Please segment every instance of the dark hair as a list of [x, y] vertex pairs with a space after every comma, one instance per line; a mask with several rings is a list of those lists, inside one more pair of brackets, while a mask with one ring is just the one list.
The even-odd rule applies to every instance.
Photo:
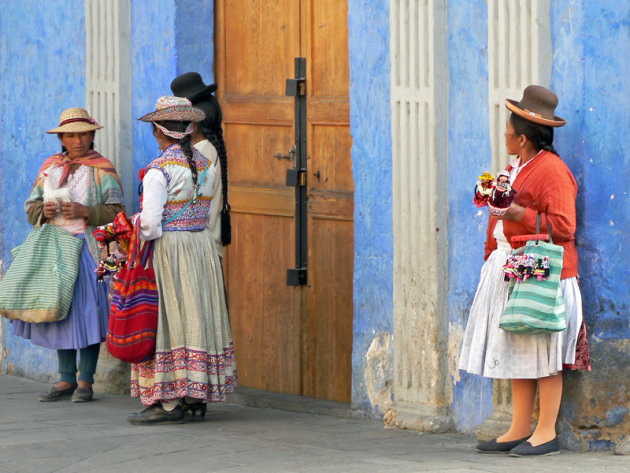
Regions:
[[512, 125], [517, 136], [525, 135], [537, 151], [544, 150], [557, 154], [557, 153], [553, 145], [554, 131], [552, 127], [547, 126], [534, 123], [516, 114], [512, 113], [509, 118]]
[[192, 104], [196, 107], [204, 111], [206, 116], [204, 120], [198, 123], [199, 131], [210, 141], [217, 151], [221, 167], [221, 173], [223, 204], [221, 211], [221, 238], [223, 246], [228, 246], [231, 242], [231, 236], [230, 207], [228, 201], [228, 171], [227, 154], [223, 137], [222, 122], [222, 112], [218, 101], [215, 96], [211, 95], [203, 100]]
[[[192, 175], [193, 183], [197, 185], [198, 174], [196, 166], [193, 159], [193, 154], [191, 146], [191, 140], [190, 135], [186, 135], [185, 137], [179, 140], [172, 138], [175, 141], [179, 142], [183, 152], [187, 159]], [[186, 121], [178, 121], [168, 120], [156, 122], [168, 130], [178, 132], [184, 132], [190, 123]]]

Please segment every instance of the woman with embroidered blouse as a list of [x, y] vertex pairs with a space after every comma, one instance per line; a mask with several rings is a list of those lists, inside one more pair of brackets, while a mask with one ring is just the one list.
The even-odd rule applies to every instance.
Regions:
[[[39, 396], [41, 402], [57, 401], [71, 398], [73, 402], [87, 402], [93, 399], [92, 387], [101, 343], [106, 337], [109, 311], [107, 284], [99, 283], [94, 272], [99, 256], [99, 250], [93, 234], [94, 227], [112, 221], [118, 213], [124, 211], [122, 188], [113, 164], [93, 149], [95, 131], [102, 128], [83, 108], [73, 107], [62, 112], [59, 126], [46, 132], [50, 134], [57, 134], [62, 146], [62, 152], [49, 157], [42, 165], [25, 207], [29, 223], [34, 225], [41, 221], [64, 229], [84, 241], [79, 258], [79, 272], [75, 283], [72, 302], [67, 318], [58, 322], [40, 323], [13, 322], [13, 334], [29, 339], [35, 345], [57, 350], [60, 380], [50, 391]], [[80, 356], [78, 367], [79, 375], [77, 383], [77, 350]]]
[[207, 227], [217, 170], [189, 142], [194, 123], [203, 120], [204, 112], [192, 106], [188, 99], [166, 96], [158, 99], [155, 111], [139, 119], [152, 123], [154, 135], [161, 151], [160, 155], [147, 166], [142, 182], [142, 209], [135, 222], [140, 228], [142, 240], [155, 240], [153, 263], [159, 295], [159, 307], [155, 354], [152, 360], [132, 365], [131, 396], [140, 398], [146, 409], [128, 416], [128, 421], [133, 424], [177, 423], [204, 420], [207, 402], [221, 402], [236, 388], [236, 363], [223, 286], [221, 268], [212, 232]]

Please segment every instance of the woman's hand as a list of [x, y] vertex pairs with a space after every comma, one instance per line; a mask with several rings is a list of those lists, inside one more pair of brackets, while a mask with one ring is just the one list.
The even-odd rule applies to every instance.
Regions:
[[43, 212], [43, 214], [46, 219], [50, 219], [54, 218], [57, 214], [60, 208], [58, 203], [54, 201], [49, 201], [44, 203]]
[[504, 220], [521, 221], [525, 214], [526, 208], [517, 204], [513, 202], [510, 206], [505, 214], [500, 218]]
[[67, 219], [76, 218], [83, 218], [87, 219], [89, 215], [88, 207], [78, 203], [74, 202], [61, 202], [61, 213], [63, 217]]

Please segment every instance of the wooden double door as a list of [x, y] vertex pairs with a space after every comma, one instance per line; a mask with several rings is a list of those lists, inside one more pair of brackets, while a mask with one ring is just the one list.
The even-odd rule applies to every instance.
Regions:
[[[231, 320], [237, 359], [239, 384], [259, 389], [350, 402], [353, 304], [353, 186], [349, 121], [349, 76], [347, 3], [338, 0], [216, 0], [216, 73], [219, 99], [223, 108], [225, 137], [228, 153], [233, 240], [224, 262]], [[286, 79], [295, 77], [294, 62], [295, 57], [306, 57], [306, 137], [306, 168], [304, 184], [306, 189], [307, 285], [287, 285], [287, 269], [296, 267], [296, 188], [287, 185], [287, 170], [293, 166], [288, 150], [295, 144], [295, 98], [284, 94]]]

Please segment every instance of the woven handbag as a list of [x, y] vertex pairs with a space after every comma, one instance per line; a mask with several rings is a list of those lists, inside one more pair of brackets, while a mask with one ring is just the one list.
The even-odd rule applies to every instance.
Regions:
[[549, 277], [539, 280], [534, 276], [518, 282], [513, 279], [510, 284], [509, 299], [500, 321], [500, 327], [506, 331], [521, 334], [532, 334], [563, 331], [567, 326], [564, 300], [560, 284], [560, 278], [563, 265], [563, 258], [564, 248], [553, 243], [551, 235], [551, 226], [547, 220], [548, 236], [549, 243], [536, 238], [547, 237], [547, 235], [540, 235], [540, 219], [541, 215], [539, 212], [537, 220], [537, 234], [528, 240], [524, 248], [519, 249], [524, 253], [531, 256], [536, 260], [548, 258], [550, 268]]
[[78, 273], [80, 255], [84, 241], [62, 228], [48, 224], [35, 226], [22, 245], [12, 249], [13, 262], [0, 283], [0, 315], [10, 318], [32, 323], [52, 322], [62, 320], [67, 317], [72, 301], [75, 283]]
[[112, 356], [123, 361], [138, 363], [149, 359], [154, 355], [158, 316], [158, 292], [152, 262], [154, 241], [149, 241], [142, 244], [140, 237], [140, 218], [136, 222], [136, 228], [131, 237], [128, 262], [125, 267], [120, 270], [113, 286], [107, 337], [107, 347]]

